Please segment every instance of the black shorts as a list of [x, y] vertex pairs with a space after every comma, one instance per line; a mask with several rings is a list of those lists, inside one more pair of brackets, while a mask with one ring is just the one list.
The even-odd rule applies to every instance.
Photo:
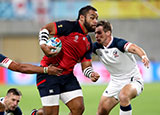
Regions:
[[72, 91], [76, 90], [81, 89], [80, 85], [77, 79], [73, 74], [72, 72], [71, 74], [58, 76], [45, 74], [38, 74], [37, 77], [37, 87], [39, 91], [41, 97], [52, 95], [55, 95], [63, 93]]

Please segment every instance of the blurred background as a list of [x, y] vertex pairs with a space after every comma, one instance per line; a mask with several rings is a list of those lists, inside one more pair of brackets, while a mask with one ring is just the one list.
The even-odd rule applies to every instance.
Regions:
[[[145, 82], [145, 89], [142, 97], [140, 96], [137, 101], [133, 105], [135, 109], [134, 110], [135, 115], [159, 115], [160, 111], [158, 108], [160, 102], [159, 98], [160, 80], [160, 38], [160, 0], [0, 0], [0, 53], [1, 53], [16, 61], [24, 63], [29, 63], [39, 65], [40, 61], [44, 55], [39, 47], [38, 34], [41, 27], [50, 22], [54, 21], [67, 19], [70, 20], [77, 20], [78, 12], [80, 8], [86, 5], [91, 5], [95, 7], [98, 11], [99, 15], [99, 20], [105, 19], [110, 21], [113, 26], [113, 36], [123, 38], [131, 42], [136, 44], [141, 47], [145, 50], [151, 62], [149, 69], [146, 69], [140, 61], [140, 58], [136, 57], [139, 69]], [[17, 87], [22, 91], [23, 95], [22, 101], [20, 104], [25, 115], [29, 115], [32, 109], [41, 107], [40, 99], [35, 84], [36, 78], [36, 74], [24, 74], [11, 71], [0, 67], [0, 97], [4, 96], [9, 87]], [[84, 93], [86, 108], [85, 115], [95, 115], [100, 97], [110, 79], [110, 75], [103, 65], [99, 61], [95, 55], [93, 55], [93, 66], [96, 71], [102, 76], [96, 83], [93, 83], [82, 74], [80, 64], [77, 64], [74, 69], [74, 73], [82, 85]], [[64, 104], [59, 115], [66, 115], [69, 110], [63, 109]], [[118, 114], [119, 108], [113, 110], [112, 115]], [[94, 33], [90, 34], [95, 42]]]
[[[43, 54], [39, 46], [38, 39], [38, 34], [41, 27], [50, 22], [54, 21], [67, 19], [71, 20], [75, 20], [77, 18], [79, 9], [86, 5], [93, 5], [98, 10], [99, 16], [99, 20], [105, 19], [110, 21], [113, 25], [113, 35], [119, 37], [123, 38], [131, 42], [135, 43], [144, 49], [148, 55], [148, 56], [151, 61], [150, 69], [145, 69], [141, 63], [139, 58], [137, 57], [139, 67], [144, 78], [145, 82], [155, 82], [160, 81], [160, 57], [159, 53], [160, 45], [160, 1], [158, 0], [0, 0], [0, 52], [5, 55], [14, 60], [25, 63], [39, 64], [43, 56]], [[35, 75], [27, 75], [9, 71], [1, 68], [0, 71], [1, 71], [0, 84], [23, 84], [21, 85], [34, 84], [35, 82]], [[97, 83], [104, 83], [109, 80], [109, 74], [103, 65], [99, 63], [97, 57], [93, 55], [93, 61], [95, 69], [101, 74], [102, 78]], [[75, 68], [75, 73], [82, 83], [86, 83], [91, 82], [82, 75], [79, 64]], [[91, 33], [94, 42], [94, 33]]]

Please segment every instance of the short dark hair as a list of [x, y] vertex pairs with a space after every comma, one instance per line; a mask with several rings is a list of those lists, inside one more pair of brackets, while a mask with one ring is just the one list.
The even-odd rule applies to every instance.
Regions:
[[96, 26], [96, 27], [101, 26], [103, 27], [104, 32], [110, 31], [112, 34], [112, 26], [109, 21], [105, 20], [101, 20], [100, 22], [99, 20]]
[[81, 19], [80, 18], [80, 14], [81, 15], [87, 16], [86, 15], [90, 9], [91, 10], [97, 11], [98, 10], [90, 5], [88, 5], [86, 6], [81, 8], [79, 11], [77, 20]]
[[19, 90], [15, 88], [11, 88], [7, 91], [7, 95], [13, 93], [13, 95], [22, 96], [21, 90], [20, 92]]

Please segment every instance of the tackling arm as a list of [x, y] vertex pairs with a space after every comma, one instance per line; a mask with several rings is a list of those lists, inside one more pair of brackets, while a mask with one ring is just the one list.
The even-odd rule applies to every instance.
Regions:
[[128, 49], [128, 52], [135, 54], [136, 54], [143, 60], [141, 60], [148, 69], [149, 67], [149, 60], [144, 50], [135, 44], [131, 44]]
[[96, 72], [94, 72], [92, 66], [91, 61], [84, 61], [86, 62], [81, 62], [81, 64], [82, 70], [85, 76], [89, 78], [94, 82], [95, 82], [99, 79], [100, 75]]
[[45, 67], [40, 67], [35, 65], [29, 64], [24, 64], [13, 61], [12, 61], [8, 68], [9, 69], [13, 71], [24, 73], [28, 74], [43, 73], [48, 73], [50, 75], [57, 75], [61, 74], [63, 70], [59, 68], [53, 66]]

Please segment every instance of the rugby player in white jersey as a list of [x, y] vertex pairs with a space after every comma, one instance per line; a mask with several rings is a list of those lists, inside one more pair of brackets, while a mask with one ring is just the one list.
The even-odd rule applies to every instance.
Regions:
[[143, 49], [134, 44], [127, 41], [123, 39], [117, 38], [112, 36], [112, 28], [111, 24], [107, 21], [99, 21], [96, 28], [95, 33], [96, 41], [98, 41], [94, 43], [94, 47], [93, 52], [98, 56], [101, 61], [105, 65], [111, 76], [111, 79], [100, 100], [97, 115], [109, 115], [110, 111], [119, 103], [120, 103], [120, 115], [132, 115], [132, 110], [130, 101], [141, 93], [143, 89], [143, 80], [139, 71], [136, 61], [134, 57], [134, 54], [138, 55], [141, 59], [141, 60], [148, 69], [149, 65], [149, 59], [148, 59], [146, 54]]

